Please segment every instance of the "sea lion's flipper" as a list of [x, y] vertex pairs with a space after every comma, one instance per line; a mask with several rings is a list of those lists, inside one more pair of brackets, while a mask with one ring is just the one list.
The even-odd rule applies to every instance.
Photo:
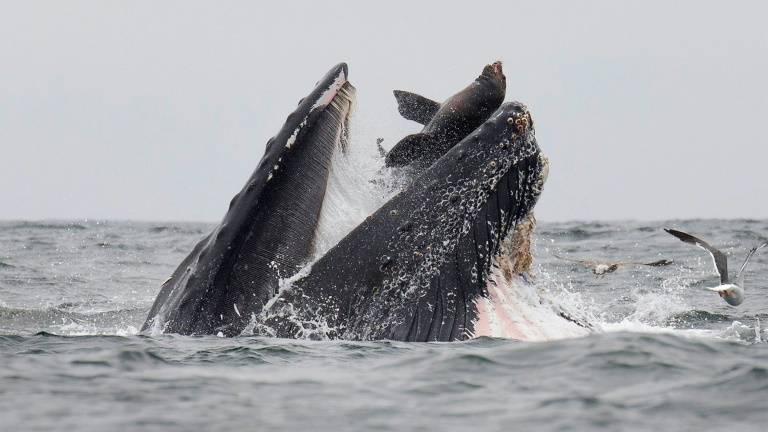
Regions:
[[391, 167], [400, 167], [415, 164], [428, 166], [442, 155], [434, 155], [436, 148], [439, 144], [438, 138], [431, 134], [417, 133], [406, 136], [395, 145], [389, 152], [386, 157], [386, 166]]
[[425, 125], [431, 120], [438, 111], [441, 105], [440, 103], [434, 101], [414, 93], [398, 90], [394, 90], [394, 95], [397, 101], [399, 113], [405, 118], [419, 123]]

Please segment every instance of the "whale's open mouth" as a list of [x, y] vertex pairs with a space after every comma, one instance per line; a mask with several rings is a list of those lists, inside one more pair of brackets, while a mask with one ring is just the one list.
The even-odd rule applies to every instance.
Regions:
[[548, 167], [537, 143], [530, 111], [518, 101], [503, 104], [480, 125], [421, 171], [407, 187], [368, 217], [308, 268], [304, 267], [312, 255], [333, 158], [346, 146], [354, 89], [347, 81], [347, 65], [340, 64], [328, 73], [290, 116], [278, 134], [268, 143], [264, 157], [215, 230], [199, 243], [163, 286], [143, 328], [185, 334], [237, 335], [245, 332], [292, 338], [390, 339], [408, 341], [455, 341], [483, 335], [532, 339], [549, 338], [546, 320], [537, 318], [539, 309], [516, 298], [512, 278], [527, 271], [531, 262], [529, 242], [533, 223], [532, 211], [540, 194]]

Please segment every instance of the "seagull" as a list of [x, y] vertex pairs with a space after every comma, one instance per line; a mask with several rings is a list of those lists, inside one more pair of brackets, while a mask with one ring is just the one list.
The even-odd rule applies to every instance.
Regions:
[[673, 261], [664, 259], [653, 262], [629, 261], [605, 261], [585, 259], [577, 259], [562, 257], [553, 253], [553, 256], [559, 259], [584, 264], [589, 266], [593, 266], [592, 273], [600, 277], [604, 276], [605, 274], [614, 272], [619, 266], [628, 265], [666, 266], [673, 263]]
[[742, 303], [744, 298], [744, 286], [743, 284], [744, 276], [743, 272], [752, 255], [759, 249], [768, 245], [768, 240], [751, 249], [737, 274], [735, 283], [729, 283], [726, 255], [716, 248], [704, 241], [690, 234], [672, 229], [665, 229], [665, 231], [686, 243], [692, 244], [708, 251], [714, 260], [715, 268], [720, 277], [720, 285], [716, 287], [708, 287], [709, 290], [716, 291], [729, 305], [736, 306]]

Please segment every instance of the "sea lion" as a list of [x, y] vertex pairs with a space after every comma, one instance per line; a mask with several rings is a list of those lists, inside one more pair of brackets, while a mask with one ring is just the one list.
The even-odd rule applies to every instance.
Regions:
[[485, 66], [481, 74], [469, 86], [450, 97], [441, 104], [416, 94], [399, 90], [394, 91], [400, 114], [405, 118], [425, 125], [421, 132], [404, 137], [390, 150], [386, 157], [386, 166], [391, 167], [411, 167], [417, 170], [422, 170], [430, 166], [460, 141], [485, 122], [494, 111], [498, 109], [505, 97], [506, 80], [502, 70], [502, 63], [498, 61]]

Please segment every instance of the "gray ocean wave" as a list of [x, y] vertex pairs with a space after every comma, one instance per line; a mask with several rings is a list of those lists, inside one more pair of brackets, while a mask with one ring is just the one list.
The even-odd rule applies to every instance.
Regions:
[[[219, 430], [223, 429], [340, 430], [476, 430], [578, 430], [763, 430], [768, 418], [764, 397], [768, 390], [768, 332], [768, 254], [756, 253], [747, 272], [748, 296], [740, 307], [731, 307], [703, 287], [717, 283], [709, 256], [661, 231], [665, 226], [682, 229], [712, 240], [738, 262], [768, 231], [768, 221], [689, 220], [653, 222], [540, 223], [534, 236], [534, 272], [537, 283], [571, 309], [592, 318], [598, 331], [586, 337], [539, 343], [483, 338], [457, 343], [425, 343], [285, 340], [246, 336], [225, 339], [213, 336], [146, 335], [137, 333], [160, 285], [213, 224], [98, 221], [0, 222], [0, 293], [0, 424], [9, 430]], [[620, 259], [673, 259], [676, 264], [664, 267], [626, 266], [598, 279], [586, 265], [559, 259], [554, 255], [583, 258]]]

